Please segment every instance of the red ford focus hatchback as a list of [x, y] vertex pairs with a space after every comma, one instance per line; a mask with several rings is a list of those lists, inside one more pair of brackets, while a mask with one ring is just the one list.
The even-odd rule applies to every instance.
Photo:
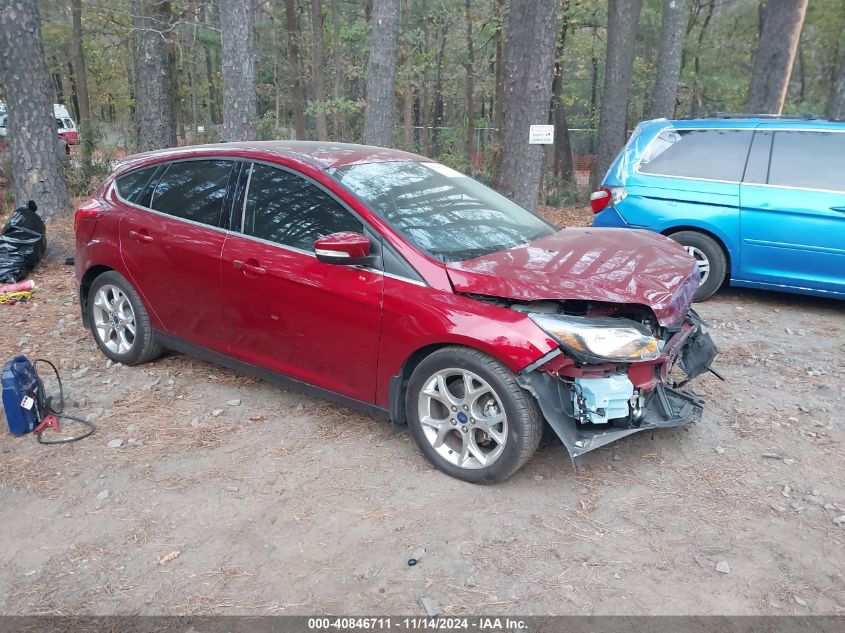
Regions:
[[708, 370], [717, 350], [689, 305], [700, 280], [695, 261], [672, 240], [652, 233], [610, 229], [558, 229], [481, 184], [441, 164], [405, 152], [356, 145], [276, 141], [212, 145], [153, 152], [128, 158], [76, 214], [76, 268], [83, 318], [106, 357], [131, 366], [153, 359], [166, 348], [192, 354], [260, 377], [291, 382], [323, 396], [382, 415], [398, 425], [407, 424], [424, 455], [447, 474], [475, 483], [499, 482], [517, 471], [537, 449], [545, 423], [557, 434], [573, 458], [638, 430], [684, 425], [701, 417], [701, 400], [680, 390], [670, 372], [677, 365], [683, 383]]

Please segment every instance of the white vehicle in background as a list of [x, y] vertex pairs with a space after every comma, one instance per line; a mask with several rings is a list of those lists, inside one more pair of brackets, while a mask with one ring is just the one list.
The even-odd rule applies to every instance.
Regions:
[[[69, 156], [70, 150], [69, 145], [79, 144], [79, 136], [76, 124], [65, 106], [61, 104], [54, 104], [53, 109], [53, 115], [56, 122], [59, 139], [58, 141], [60, 152]], [[6, 102], [0, 101], [0, 143], [5, 142], [8, 138]]]
[[66, 107], [61, 104], [54, 104], [53, 109], [59, 135], [63, 139], [70, 145], [74, 145], [79, 143], [79, 136], [77, 126]]

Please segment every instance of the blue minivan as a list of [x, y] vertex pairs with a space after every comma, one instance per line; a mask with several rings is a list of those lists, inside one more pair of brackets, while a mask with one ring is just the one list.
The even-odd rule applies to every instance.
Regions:
[[680, 242], [697, 261], [703, 278], [695, 300], [707, 299], [728, 279], [730, 285], [845, 298], [845, 123], [807, 118], [726, 115], [694, 120], [654, 120], [641, 123], [611, 166], [600, 188], [591, 195], [595, 226], [646, 229], [664, 234]]

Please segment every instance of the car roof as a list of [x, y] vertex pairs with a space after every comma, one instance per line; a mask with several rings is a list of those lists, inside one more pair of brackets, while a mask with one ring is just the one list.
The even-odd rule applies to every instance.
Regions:
[[750, 128], [804, 130], [845, 130], [845, 122], [807, 116], [737, 115], [716, 115], [712, 117], [668, 120], [660, 119], [642, 122], [644, 127], [661, 127], [670, 126], [681, 129], [698, 128], [706, 129], [745, 128]]
[[225, 155], [230, 154], [242, 157], [261, 158], [261, 154], [267, 154], [307, 160], [324, 169], [338, 168], [351, 165], [378, 162], [404, 161], [423, 162], [432, 160], [415, 154], [395, 149], [373, 146], [345, 143], [310, 141], [272, 140], [268, 141], [249, 141], [187, 146], [153, 151], [129, 156], [121, 162], [121, 166], [135, 165], [141, 162], [153, 162], [155, 158], [174, 159], [205, 155]]

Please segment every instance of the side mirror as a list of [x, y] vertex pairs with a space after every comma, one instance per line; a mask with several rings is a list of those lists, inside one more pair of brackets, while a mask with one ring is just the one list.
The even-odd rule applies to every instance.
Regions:
[[362, 234], [355, 232], [340, 232], [326, 236], [315, 241], [314, 246], [314, 251], [318, 261], [325, 263], [348, 265], [357, 265], [365, 263], [370, 254], [370, 240]]

